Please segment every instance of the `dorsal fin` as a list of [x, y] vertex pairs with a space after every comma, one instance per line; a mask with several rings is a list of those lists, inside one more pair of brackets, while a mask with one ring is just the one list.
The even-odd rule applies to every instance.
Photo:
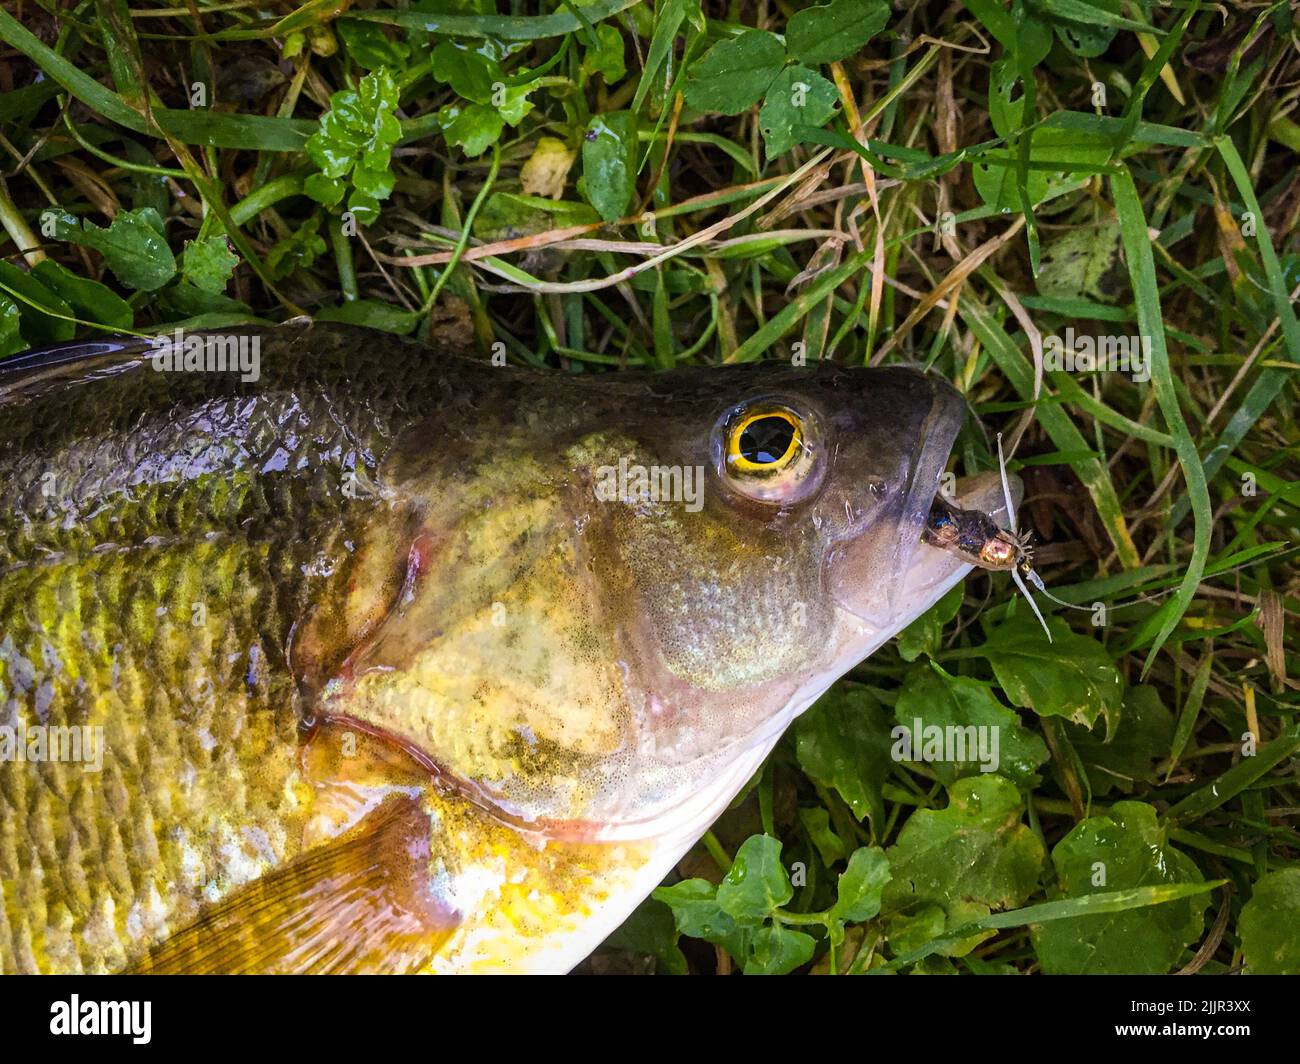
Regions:
[[68, 376], [82, 376], [102, 367], [139, 358], [143, 354], [149, 352], [149, 341], [144, 338], [129, 336], [114, 336], [98, 339], [85, 339], [24, 352], [0, 359], [0, 402], [13, 390], [42, 381]]

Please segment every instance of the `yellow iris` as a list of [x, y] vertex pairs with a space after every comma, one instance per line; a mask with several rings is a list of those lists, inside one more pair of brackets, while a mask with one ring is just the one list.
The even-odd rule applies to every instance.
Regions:
[[730, 426], [726, 443], [726, 460], [729, 471], [737, 475], [766, 477], [784, 472], [802, 453], [804, 445], [801, 421], [793, 412], [779, 408], [757, 408], [747, 412]]

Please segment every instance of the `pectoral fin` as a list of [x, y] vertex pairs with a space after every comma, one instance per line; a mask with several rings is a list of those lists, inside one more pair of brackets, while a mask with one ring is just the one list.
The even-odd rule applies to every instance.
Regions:
[[430, 818], [417, 799], [395, 795], [340, 838], [311, 849], [290, 865], [273, 871], [219, 902], [189, 927], [170, 938], [130, 970], [138, 974], [176, 974], [399, 973], [420, 969], [454, 930], [459, 918], [439, 904], [428, 888]]

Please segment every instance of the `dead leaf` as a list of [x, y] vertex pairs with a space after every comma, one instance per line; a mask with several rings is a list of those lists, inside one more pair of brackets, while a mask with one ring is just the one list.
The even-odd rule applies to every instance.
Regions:
[[563, 195], [567, 174], [577, 155], [562, 140], [552, 137], [541, 137], [531, 156], [524, 165], [520, 174], [524, 194], [555, 199], [559, 199]]

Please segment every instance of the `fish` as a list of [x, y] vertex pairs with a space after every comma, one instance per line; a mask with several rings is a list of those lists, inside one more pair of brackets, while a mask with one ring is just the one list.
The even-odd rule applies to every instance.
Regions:
[[541, 372], [349, 326], [299, 322], [230, 332], [84, 341], [0, 362], [0, 971], [8, 973], [562, 973], [580, 963], [657, 887], [757, 771], [785, 729], [832, 684], [930, 607], [979, 562], [926, 534], [936, 500], [1008, 525], [1007, 497], [987, 472], [939, 490], [967, 405], [947, 381], [913, 368], [768, 363], [612, 373]]

